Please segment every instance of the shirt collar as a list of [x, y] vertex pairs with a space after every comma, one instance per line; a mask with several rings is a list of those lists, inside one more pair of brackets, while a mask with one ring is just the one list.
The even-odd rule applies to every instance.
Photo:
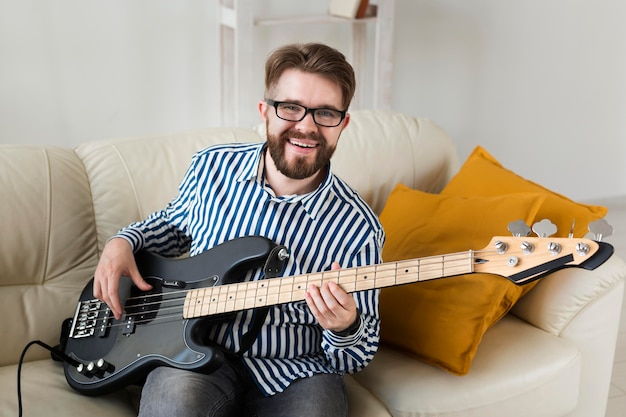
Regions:
[[263, 155], [267, 147], [266, 143], [262, 143], [254, 151], [250, 158], [248, 158], [240, 174], [237, 178], [237, 182], [250, 181], [254, 181], [260, 186], [265, 188], [265, 191], [271, 200], [276, 202], [297, 203], [301, 204], [310, 217], [315, 219], [324, 205], [331, 195], [332, 186], [334, 179], [331, 169], [330, 164], [325, 168], [327, 171], [324, 181], [313, 191], [309, 193], [286, 196], [276, 197], [268, 186], [264, 187], [264, 160]]

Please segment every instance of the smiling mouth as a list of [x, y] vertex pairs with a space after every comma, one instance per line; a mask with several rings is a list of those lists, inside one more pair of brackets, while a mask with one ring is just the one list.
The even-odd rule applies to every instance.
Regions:
[[296, 139], [291, 139], [290, 138], [289, 143], [293, 145], [301, 148], [305, 148], [309, 149], [317, 147], [317, 143], [309, 143], [300, 141]]

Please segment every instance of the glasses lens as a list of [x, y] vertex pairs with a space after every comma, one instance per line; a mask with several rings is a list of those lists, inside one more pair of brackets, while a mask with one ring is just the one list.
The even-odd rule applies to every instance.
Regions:
[[277, 116], [283, 119], [290, 121], [299, 121], [303, 118], [306, 111], [305, 107], [296, 104], [290, 103], [279, 103], [276, 107]]
[[342, 119], [342, 113], [335, 110], [329, 109], [317, 109], [313, 114], [315, 123], [323, 126], [332, 127], [339, 125]]

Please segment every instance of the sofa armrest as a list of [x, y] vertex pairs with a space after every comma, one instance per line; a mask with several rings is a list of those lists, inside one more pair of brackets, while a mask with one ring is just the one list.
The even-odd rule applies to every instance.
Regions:
[[593, 271], [575, 268], [563, 269], [543, 278], [513, 309], [512, 313], [537, 327], [575, 344], [581, 353], [581, 377], [578, 406], [568, 417], [604, 416], [611, 382], [611, 376], [624, 294], [624, 279], [626, 275], [626, 263], [614, 254], [610, 259]]
[[555, 335], [560, 336], [583, 311], [602, 298], [603, 295], [611, 291], [622, 284], [626, 275], [626, 265], [622, 259], [614, 255], [602, 265], [591, 271], [579, 268], [566, 268], [555, 272], [545, 277], [525, 296], [512, 309], [513, 314], [537, 327]]

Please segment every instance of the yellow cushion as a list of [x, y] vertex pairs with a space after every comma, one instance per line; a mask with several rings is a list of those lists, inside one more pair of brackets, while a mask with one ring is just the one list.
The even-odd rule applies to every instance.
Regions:
[[484, 148], [477, 146], [459, 171], [451, 180], [441, 192], [441, 194], [463, 196], [493, 196], [516, 192], [531, 192], [544, 194], [546, 199], [537, 216], [537, 220], [547, 219], [556, 225], [558, 229], [554, 236], [567, 237], [570, 231], [573, 219], [575, 220], [574, 237], [584, 237], [588, 230], [589, 223], [604, 217], [607, 212], [607, 207], [581, 204], [526, 179], [505, 168], [490, 154]]
[[[522, 295], [523, 289], [502, 277], [488, 274], [470, 274], [382, 289], [380, 299], [381, 343], [389, 344], [423, 361], [460, 375], [467, 373], [484, 332], [504, 315]], [[485, 248], [493, 236], [510, 235], [507, 228], [509, 222], [521, 219], [528, 224], [532, 223], [545, 198], [543, 194], [531, 193], [484, 197], [470, 197], [429, 194], [399, 184], [390, 195], [380, 216], [381, 222], [387, 233], [387, 240], [383, 252], [383, 259], [388, 262]]]

